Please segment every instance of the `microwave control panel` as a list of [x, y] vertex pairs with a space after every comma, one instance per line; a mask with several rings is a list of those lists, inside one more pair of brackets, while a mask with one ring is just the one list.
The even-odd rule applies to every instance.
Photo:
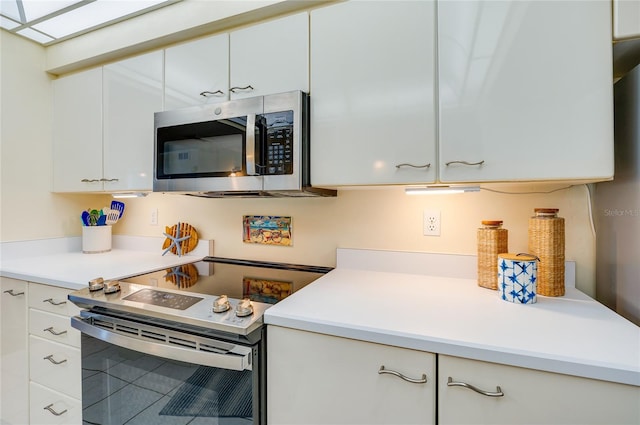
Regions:
[[262, 175], [272, 175], [293, 174], [293, 111], [282, 111], [284, 112], [268, 113], [262, 115], [265, 134], [264, 135], [264, 149], [261, 156], [263, 170]]

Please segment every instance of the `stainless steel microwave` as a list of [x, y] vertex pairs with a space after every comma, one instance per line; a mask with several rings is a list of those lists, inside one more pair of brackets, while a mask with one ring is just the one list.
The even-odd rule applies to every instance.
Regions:
[[335, 196], [337, 191], [312, 187], [310, 183], [309, 108], [309, 95], [300, 91], [291, 92], [241, 99], [220, 103], [155, 113], [155, 135], [153, 192], [173, 192], [207, 197], [318, 196]]

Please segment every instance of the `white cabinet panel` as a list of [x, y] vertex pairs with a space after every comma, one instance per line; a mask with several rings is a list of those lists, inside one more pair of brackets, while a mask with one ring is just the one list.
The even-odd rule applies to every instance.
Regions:
[[69, 316], [50, 313], [43, 311], [33, 309], [29, 309], [29, 334], [37, 336], [57, 342], [80, 348], [81, 333], [77, 330], [71, 327]]
[[435, 3], [430, 1], [410, 2], [401, 1], [389, 2], [353, 1], [325, 7], [311, 11], [311, 183], [315, 186], [421, 183], [434, 182], [436, 178], [436, 140], [434, 87], [435, 83]]
[[[443, 424], [575, 424], [640, 424], [640, 387], [557, 374], [441, 355], [438, 355], [438, 423]], [[483, 391], [496, 392], [498, 385], [504, 396], [500, 397], [489, 397], [460, 386], [447, 386], [449, 376], [455, 382], [470, 384]]]
[[82, 408], [81, 401], [70, 397], [42, 386], [31, 381], [30, 386], [30, 412], [31, 424], [38, 425], [80, 425], [82, 422]]
[[80, 349], [48, 340], [31, 335], [29, 337], [29, 372], [30, 380], [52, 389], [59, 391], [69, 396], [79, 399], [81, 398], [81, 362]]
[[[236, 31], [230, 33], [230, 84], [232, 91], [230, 98], [232, 99], [299, 90], [309, 92], [309, 18], [306, 12], [267, 22]], [[240, 89], [250, 86], [254, 89]]]
[[640, 0], [613, 0], [613, 36], [614, 40], [636, 38], [640, 37]]
[[[446, 1], [438, 5], [439, 147], [440, 180], [444, 182], [464, 182], [538, 180], [607, 179], [613, 177], [613, 156], [611, 30], [611, 4], [603, 1], [583, 2], [507, 1]], [[480, 165], [465, 165], [455, 161], [484, 162]]]
[[71, 290], [63, 288], [40, 284], [29, 282], [29, 307], [62, 315], [71, 316], [79, 314], [80, 308], [68, 300], [67, 297]]
[[164, 100], [164, 110], [171, 110], [179, 108], [229, 100], [229, 34], [220, 34], [165, 49], [165, 60], [164, 71], [165, 75]]
[[5, 424], [24, 424], [28, 419], [28, 359], [27, 354], [28, 350], [27, 327], [27, 282], [4, 277], [0, 277], [0, 377], [0, 423]]
[[163, 51], [157, 51], [104, 66], [104, 145], [103, 149], [104, 159], [104, 187], [106, 191], [123, 190], [152, 190], [153, 171], [154, 113], [162, 110], [162, 81]]
[[53, 180], [52, 191], [57, 192], [82, 192], [101, 191], [103, 174], [102, 161], [102, 69], [98, 68], [63, 77], [53, 81]]
[[[435, 354], [428, 353], [273, 326], [268, 326], [267, 382], [268, 424], [289, 424], [435, 424]], [[427, 383], [411, 383], [391, 374], [379, 374], [381, 366], [414, 379], [422, 379], [426, 374]]]

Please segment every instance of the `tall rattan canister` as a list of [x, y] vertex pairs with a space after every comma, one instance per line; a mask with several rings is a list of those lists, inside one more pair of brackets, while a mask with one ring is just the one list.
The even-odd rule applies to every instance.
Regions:
[[508, 253], [508, 230], [502, 228], [503, 221], [499, 221], [483, 220], [482, 227], [477, 230], [477, 242], [478, 284], [479, 286], [494, 290], [498, 290], [498, 275], [497, 264], [498, 254], [504, 253]]
[[538, 271], [537, 294], [545, 296], [563, 296], [565, 292], [564, 280], [565, 276], [565, 219], [557, 216], [559, 209], [549, 208], [535, 208], [535, 216], [529, 218], [528, 237], [528, 247], [529, 253], [536, 255], [540, 260]]

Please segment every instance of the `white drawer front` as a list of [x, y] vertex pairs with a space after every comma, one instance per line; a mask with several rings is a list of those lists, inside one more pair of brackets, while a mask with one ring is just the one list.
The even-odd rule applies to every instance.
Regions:
[[29, 311], [29, 333], [43, 338], [61, 343], [70, 345], [74, 347], [80, 347], [81, 333], [77, 330], [71, 327], [70, 322], [71, 319], [67, 316], [60, 315], [42, 311], [30, 308]]
[[30, 386], [30, 423], [40, 425], [58, 424], [71, 425], [80, 425], [82, 421], [82, 410], [81, 401], [70, 397], [42, 386], [31, 381]]
[[72, 291], [68, 289], [29, 282], [29, 307], [68, 316], [78, 315], [80, 309], [67, 299], [67, 295]]
[[30, 360], [30, 380], [59, 391], [72, 397], [81, 399], [81, 360], [80, 349], [51, 341], [31, 335], [29, 338], [30, 348], [29, 356]]

